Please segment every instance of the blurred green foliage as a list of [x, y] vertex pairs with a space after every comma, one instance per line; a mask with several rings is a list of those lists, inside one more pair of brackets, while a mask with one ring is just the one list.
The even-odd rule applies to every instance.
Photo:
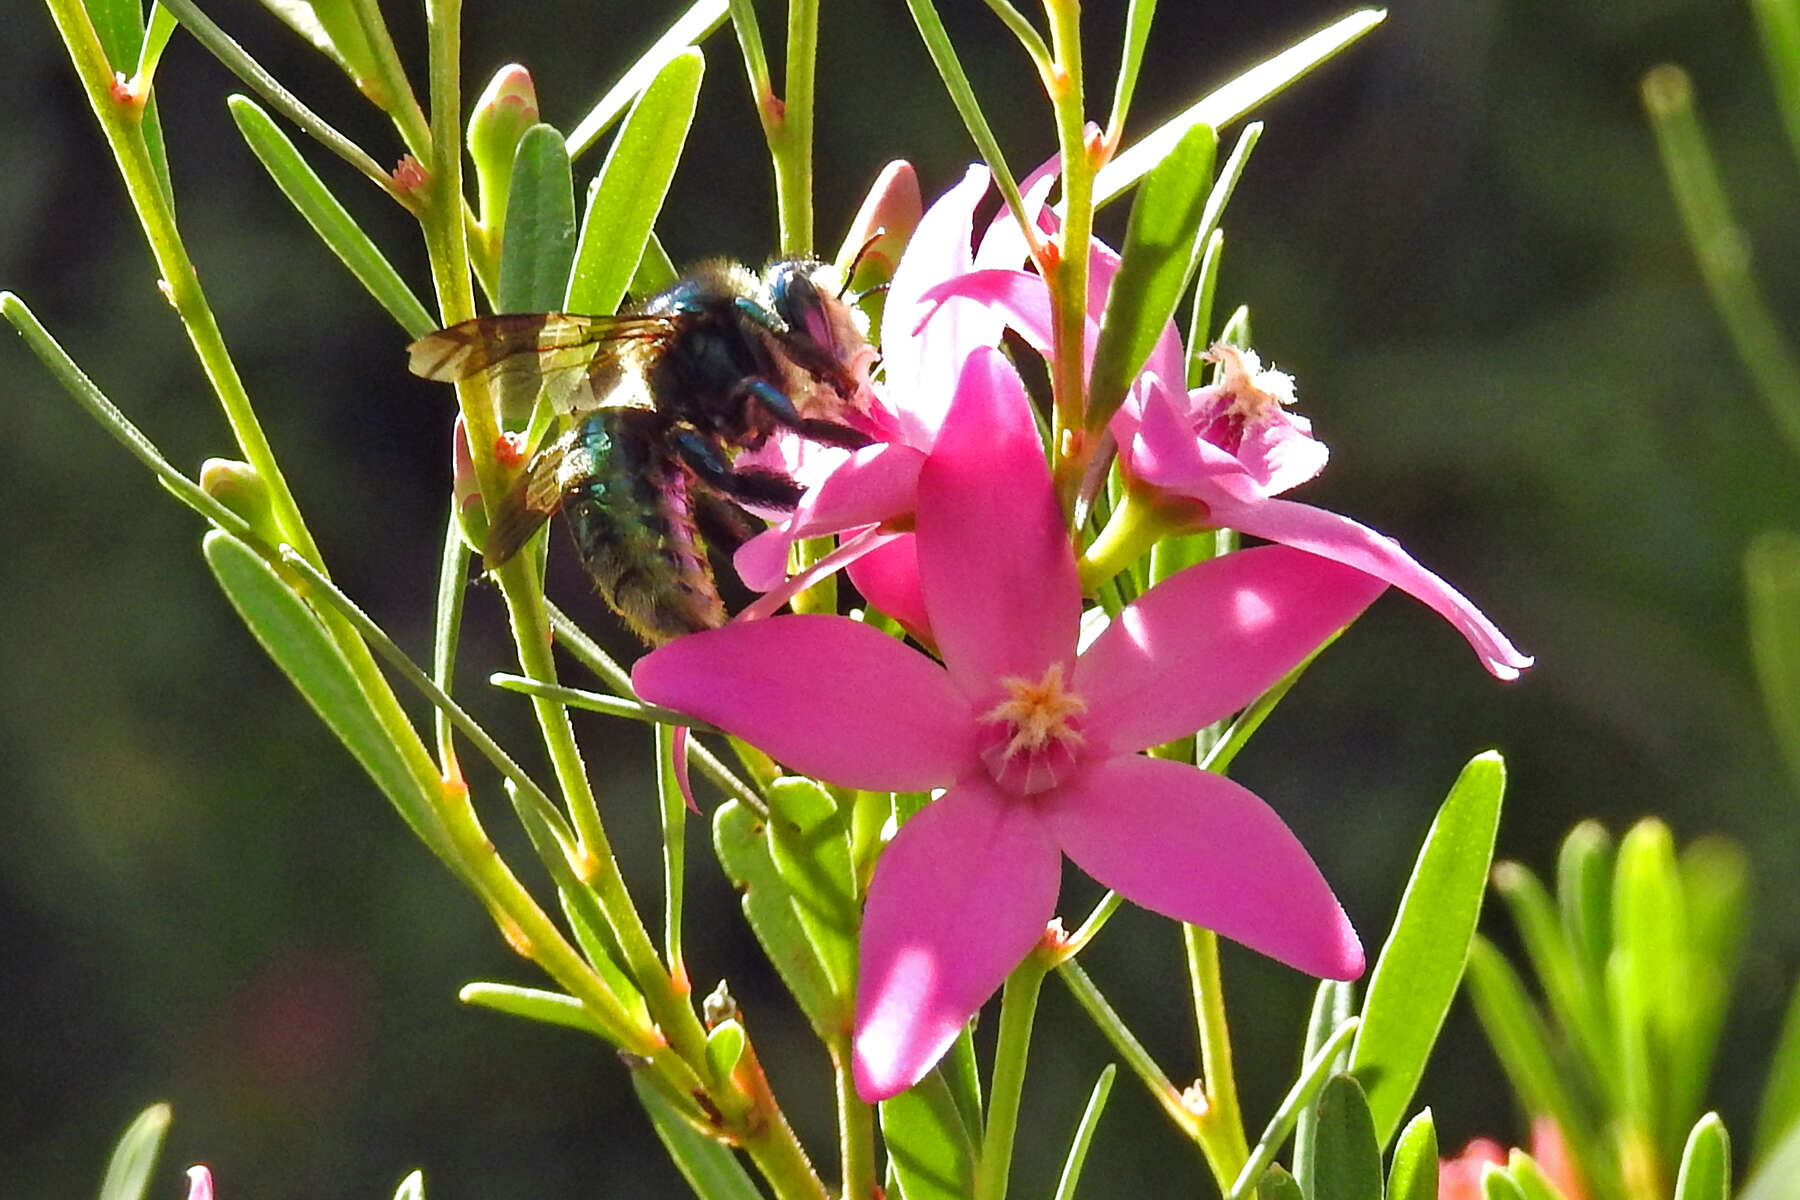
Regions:
[[[1758, 530], [1800, 527], [1794, 462], [1717, 328], [1662, 181], [1635, 82], [1656, 61], [1685, 63], [1772, 304], [1800, 330], [1800, 188], [1743, 7], [1706, 0], [1451, 5], [1402, 0], [1376, 35], [1260, 113], [1268, 129], [1232, 205], [1218, 302], [1252, 306], [1262, 353], [1289, 372], [1335, 463], [1304, 497], [1386, 531], [1476, 599], [1541, 664], [1519, 685], [1496, 687], [1453, 633], [1404, 598], [1384, 600], [1312, 670], [1235, 766], [1311, 846], [1367, 938], [1384, 929], [1446, 778], [1484, 745], [1506, 750], [1513, 788], [1501, 853], [1543, 863], [1575, 820], [1662, 814], [1682, 840], [1717, 831], [1745, 842], [1754, 881], [1748, 944], [1713, 1089], [1730, 1128], [1748, 1130], [1800, 938], [1800, 806], [1762, 714], [1747, 650], [1740, 556]], [[617, 1063], [573, 1035], [461, 1007], [454, 995], [472, 977], [534, 983], [456, 882], [422, 850], [239, 625], [197, 558], [200, 528], [63, 399], [20, 345], [0, 339], [9, 453], [0, 483], [8, 536], [0, 612], [12, 649], [0, 691], [0, 761], [10, 764], [0, 848], [0, 1194], [91, 1195], [117, 1130], [150, 1099], [169, 1098], [177, 1115], [153, 1195], [176, 1195], [187, 1162], [213, 1164], [223, 1197], [379, 1194], [422, 1165], [432, 1195], [662, 1196], [677, 1183]], [[223, 104], [234, 82], [178, 34], [157, 79], [179, 211], [220, 318], [336, 576], [406, 647], [424, 654], [449, 472], [450, 413], [442, 391], [405, 375], [402, 332], [318, 244], [242, 145]], [[0, 78], [0, 273], [179, 464], [229, 448], [45, 14], [19, 3], [7, 22], [12, 65]], [[900, 5], [825, 5], [820, 76], [818, 229], [828, 244], [888, 158], [913, 159], [929, 195], [954, 180], [973, 153]], [[775, 248], [771, 179], [734, 48], [715, 40], [693, 135], [658, 233], [677, 263], [719, 253], [759, 260]], [[657, 33], [663, 5], [470, 3], [464, 59], [472, 90], [506, 60], [529, 64], [546, 120], [567, 127]], [[1163, 0], [1133, 118], [1147, 129], [1211, 83], [1345, 11], [1313, 0], [1250, 5]], [[696, 843], [686, 956], [699, 988], [728, 975], [774, 1083], [820, 1079], [824, 1063], [742, 927], [730, 888]], [[1174, 996], [1179, 938], [1168, 924], [1127, 909], [1083, 961], [1165, 1063], [1193, 1058]], [[1311, 980], [1231, 951], [1225, 963], [1247, 1109], [1269, 1112], [1297, 1065]], [[979, 5], [942, 6], [1013, 163], [1032, 164], [1051, 150], [1050, 126], [1027, 66]], [[214, 15], [322, 114], [392, 161], [401, 149], [339, 73], [254, 4], [213, 4]], [[1458, 1010], [1421, 1088], [1447, 1151], [1476, 1131], [1522, 1141], [1487, 1050]], [[1044, 1009], [1024, 1121], [1063, 1131], [1108, 1053], [1065, 999]], [[1083, 1196], [1153, 1194], [1174, 1141], [1139, 1093], [1121, 1088], [1091, 1150]], [[472, 594], [460, 694], [517, 749], [532, 744], [526, 705], [481, 683], [510, 662], [496, 596]], [[307, 149], [312, 162], [422, 293], [424, 256], [409, 221], [345, 167]], [[654, 795], [643, 737], [591, 716], [579, 729], [607, 792]], [[649, 806], [607, 816], [642, 902], [656, 887], [658, 814]], [[556, 540], [551, 587], [591, 629], [611, 628]], [[824, 1151], [830, 1097], [783, 1089], [802, 1136]], [[1090, 5], [1090, 61], [1116, 59], [1116, 16]], [[1018, 1163], [1019, 1193], [1048, 1194], [1058, 1162]], [[401, 54], [417, 69], [423, 30], [395, 6]]]

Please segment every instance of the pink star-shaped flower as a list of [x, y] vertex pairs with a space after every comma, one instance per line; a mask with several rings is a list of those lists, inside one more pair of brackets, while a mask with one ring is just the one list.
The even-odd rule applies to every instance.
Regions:
[[1368, 574], [1283, 546], [1231, 554], [1178, 573], [1143, 595], [1077, 654], [1082, 603], [1074, 560], [1022, 383], [1001, 353], [981, 347], [968, 355], [947, 414], [918, 470], [916, 536], [919, 586], [943, 664], [866, 625], [831, 615], [787, 615], [682, 637], [639, 660], [632, 677], [639, 697], [695, 715], [754, 743], [788, 766], [849, 788], [943, 792], [902, 827], [877, 864], [863, 913], [853, 1063], [859, 1094], [873, 1102], [910, 1088], [933, 1066], [972, 1015], [1039, 940], [1055, 908], [1063, 854], [1118, 893], [1159, 913], [1204, 926], [1314, 975], [1352, 979], [1365, 965], [1360, 945], [1339, 904], [1297, 839], [1261, 799], [1222, 776], [1139, 753], [1190, 733], [1247, 705], [1366, 607], [1385, 586]]

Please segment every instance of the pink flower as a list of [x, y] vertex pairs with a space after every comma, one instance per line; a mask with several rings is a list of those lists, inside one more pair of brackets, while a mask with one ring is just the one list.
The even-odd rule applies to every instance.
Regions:
[[[1490, 1138], [1477, 1138], [1470, 1141], [1457, 1156], [1440, 1160], [1438, 1200], [1484, 1200], [1483, 1179], [1488, 1166], [1505, 1167], [1510, 1160], [1506, 1149]], [[1567, 1151], [1559, 1128], [1551, 1117], [1539, 1117], [1533, 1121], [1531, 1137], [1531, 1157], [1544, 1177], [1556, 1190], [1561, 1200], [1584, 1200], [1585, 1194]]]
[[189, 1168], [187, 1172], [189, 1183], [188, 1200], [213, 1200], [214, 1196], [213, 1179], [209, 1168], [203, 1165], [196, 1165]]
[[943, 664], [862, 623], [830, 615], [785, 615], [683, 637], [640, 659], [632, 678], [642, 699], [693, 714], [752, 742], [791, 767], [847, 787], [918, 792], [946, 789], [900, 829], [876, 866], [863, 914], [853, 1062], [859, 1094], [872, 1102], [904, 1091], [930, 1070], [966, 1022], [1043, 935], [1055, 906], [1063, 853], [1095, 878], [1143, 907], [1210, 928], [1313, 975], [1352, 979], [1364, 968], [1362, 949], [1339, 904], [1299, 842], [1265, 803], [1228, 778], [1139, 752], [1188, 734], [1248, 704], [1370, 603], [1385, 586], [1366, 574], [1281, 546], [1227, 555], [1177, 574], [1144, 594], [1077, 655], [1081, 602], [1075, 562], [1021, 381], [997, 350], [974, 350], [917, 476], [916, 550], [924, 606]]

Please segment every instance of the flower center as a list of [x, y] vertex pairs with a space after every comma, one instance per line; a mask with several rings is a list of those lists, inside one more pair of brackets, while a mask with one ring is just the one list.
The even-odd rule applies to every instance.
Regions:
[[1231, 399], [1231, 407], [1221, 416], [1238, 418], [1246, 423], [1259, 422], [1281, 412], [1282, 408], [1296, 403], [1293, 377], [1284, 372], [1264, 368], [1256, 352], [1218, 342], [1205, 353], [1204, 358], [1223, 367], [1217, 388]]
[[1025, 796], [1046, 790], [1065, 779], [1075, 766], [1076, 754], [1084, 742], [1077, 718], [1087, 709], [1084, 699], [1065, 688], [1062, 663], [1051, 664], [1040, 681], [1011, 676], [1001, 681], [1008, 697], [980, 716], [985, 726], [980, 754], [998, 784], [1009, 790]]

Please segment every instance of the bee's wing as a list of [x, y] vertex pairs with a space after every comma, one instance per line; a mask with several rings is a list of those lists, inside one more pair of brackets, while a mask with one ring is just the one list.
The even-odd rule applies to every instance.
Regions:
[[520, 313], [475, 318], [428, 334], [409, 345], [409, 370], [424, 378], [450, 382], [486, 373], [504, 413], [526, 413], [540, 392], [546, 395], [556, 411], [567, 416], [599, 409], [621, 381], [621, 355], [634, 346], [648, 349], [666, 341], [674, 331], [674, 318], [664, 315], [585, 316], [570, 314]]
[[532, 458], [496, 511], [481, 549], [484, 569], [490, 570], [508, 561], [524, 544], [561, 506], [563, 494], [563, 464], [573, 438], [566, 435], [546, 446]]

